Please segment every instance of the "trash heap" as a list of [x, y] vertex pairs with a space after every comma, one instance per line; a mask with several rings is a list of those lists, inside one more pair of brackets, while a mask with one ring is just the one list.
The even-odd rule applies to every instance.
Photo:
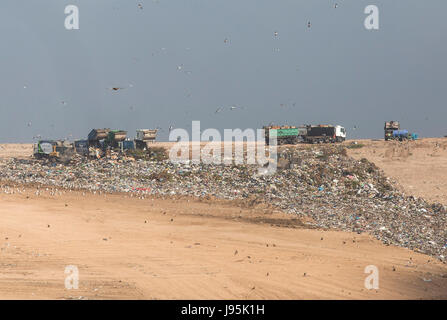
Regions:
[[154, 195], [175, 196], [214, 197], [224, 199], [245, 199], [249, 205], [264, 203], [296, 215], [311, 217], [310, 227], [351, 231], [359, 233], [368, 232], [386, 244], [393, 244], [435, 256], [444, 261], [447, 253], [447, 208], [440, 204], [429, 203], [422, 199], [406, 195], [399, 191], [395, 183], [388, 178], [372, 163], [365, 159], [359, 161], [349, 157], [343, 147], [330, 145], [305, 148], [283, 148], [278, 151], [278, 169], [274, 175], [261, 174], [257, 165], [176, 164], [158, 155], [152, 158], [112, 154], [106, 157], [93, 160], [77, 155], [69, 165], [35, 160], [5, 159], [0, 161], [0, 180], [7, 183], [51, 186], [73, 190], [87, 190], [93, 192], [126, 192], [141, 196]]

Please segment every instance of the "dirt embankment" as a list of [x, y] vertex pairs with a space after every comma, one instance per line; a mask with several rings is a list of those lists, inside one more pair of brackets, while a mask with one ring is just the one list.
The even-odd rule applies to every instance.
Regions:
[[397, 180], [402, 188], [407, 194], [425, 198], [426, 200], [435, 201], [447, 205], [447, 138], [428, 138], [417, 141], [404, 142], [360, 140], [357, 142], [365, 146], [357, 149], [349, 149], [348, 154], [356, 159], [365, 158], [373, 162], [379, 167], [384, 170], [385, 174]]

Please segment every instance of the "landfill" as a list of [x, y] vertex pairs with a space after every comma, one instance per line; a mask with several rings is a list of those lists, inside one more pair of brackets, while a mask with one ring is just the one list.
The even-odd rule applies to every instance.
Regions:
[[366, 159], [357, 160], [348, 156], [343, 146], [318, 146], [303, 149], [284, 147], [278, 150], [278, 169], [272, 176], [260, 173], [258, 165], [241, 165], [174, 163], [157, 153], [147, 157], [110, 153], [98, 159], [91, 159], [78, 155], [69, 164], [31, 159], [0, 159], [0, 172], [1, 190], [5, 193], [15, 192], [13, 186], [23, 185], [89, 191], [95, 193], [128, 193], [134, 197], [163, 196], [187, 196], [239, 200], [244, 200], [250, 205], [263, 204], [306, 218], [306, 225], [311, 228], [332, 229], [371, 234], [387, 245], [396, 245], [434, 256], [443, 261], [447, 253], [447, 208], [440, 203], [430, 203], [422, 199], [407, 195], [402, 192], [396, 182], [386, 177], [380, 169]]

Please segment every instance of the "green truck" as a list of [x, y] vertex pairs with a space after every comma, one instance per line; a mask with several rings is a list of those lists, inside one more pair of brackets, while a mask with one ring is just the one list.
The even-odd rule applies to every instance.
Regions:
[[262, 127], [265, 131], [265, 141], [268, 146], [270, 138], [277, 138], [277, 145], [288, 144], [296, 144], [301, 142], [314, 144], [315, 143], [336, 143], [345, 141], [346, 137], [346, 132], [345, 128], [339, 125], [334, 126], [332, 125], [304, 125], [299, 127], [291, 126], [272, 126]]
[[276, 137], [278, 145], [285, 144], [296, 144], [300, 142], [303, 134], [302, 129], [294, 126], [268, 126], [263, 128], [265, 131], [265, 141], [268, 146], [270, 138], [274, 138]]

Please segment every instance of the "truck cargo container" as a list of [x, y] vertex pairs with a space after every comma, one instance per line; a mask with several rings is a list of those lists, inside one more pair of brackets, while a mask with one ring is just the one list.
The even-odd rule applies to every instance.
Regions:
[[303, 137], [304, 141], [310, 143], [332, 143], [341, 142], [345, 141], [346, 137], [346, 129], [339, 125], [335, 126], [329, 125], [309, 125], [305, 128], [307, 128], [307, 133]]
[[137, 131], [137, 135], [135, 141], [135, 147], [138, 149], [145, 149], [149, 148], [149, 144], [154, 143], [155, 141], [158, 130], [154, 129], [140, 129], [138, 130]]
[[264, 131], [266, 144], [269, 145], [270, 141], [270, 138], [277, 138], [277, 145], [286, 144], [297, 144], [299, 141], [299, 129], [294, 126], [270, 126], [266, 127], [263, 127]]

